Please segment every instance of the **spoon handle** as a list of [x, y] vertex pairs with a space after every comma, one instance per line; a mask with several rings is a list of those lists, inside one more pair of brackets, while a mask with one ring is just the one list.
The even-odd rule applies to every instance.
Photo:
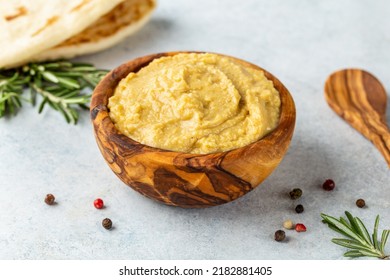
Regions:
[[[342, 101], [342, 98], [332, 98], [331, 101], [327, 95], [327, 100], [330, 106], [337, 114], [343, 118], [353, 127], [364, 135], [368, 139], [372, 142], [381, 153], [386, 161], [390, 169], [390, 133], [389, 129], [381, 116], [377, 111], [373, 109], [371, 105], [363, 99], [360, 99], [359, 102], [352, 102], [354, 106], [348, 109], [350, 110], [340, 109], [343, 107], [334, 100]], [[356, 98], [353, 94], [349, 95], [350, 100], [354, 100]]]
[[385, 159], [390, 169], [390, 133], [389, 129], [385, 123], [379, 119], [373, 118], [366, 114], [363, 114], [362, 116], [364, 123], [362, 127], [366, 133], [362, 131], [363, 135], [369, 139], [376, 147], [381, 153]]

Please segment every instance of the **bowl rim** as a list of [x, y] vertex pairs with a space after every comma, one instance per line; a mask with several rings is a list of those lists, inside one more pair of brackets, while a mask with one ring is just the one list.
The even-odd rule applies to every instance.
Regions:
[[[182, 157], [186, 159], [209, 157], [218, 159], [223, 158], [228, 154], [239, 154], [255, 147], [262, 145], [262, 143], [277, 141], [279, 138], [283, 138], [283, 134], [291, 132], [291, 137], [295, 127], [296, 117], [296, 111], [293, 99], [288, 89], [271, 73], [259, 66], [241, 59], [228, 55], [213, 52], [199, 51], [171, 51], [146, 55], [135, 58], [124, 63], [111, 70], [99, 83], [94, 90], [91, 98], [90, 115], [92, 121], [96, 132], [101, 127], [96, 123], [97, 115], [102, 117], [98, 119], [109, 119], [103, 124], [109, 127], [103, 127], [107, 135], [110, 134], [110, 140], [115, 140], [116, 144], [121, 146], [126, 149], [136, 146], [145, 152], [152, 153], [163, 153], [167, 156], [175, 158]], [[155, 59], [165, 56], [173, 56], [180, 53], [208, 53], [222, 56], [238, 62], [243, 65], [263, 71], [266, 77], [273, 82], [274, 86], [279, 92], [281, 103], [279, 121], [277, 127], [263, 137], [254, 142], [241, 147], [226, 151], [204, 154], [199, 154], [174, 151], [154, 147], [143, 144], [125, 135], [118, 130], [109, 116], [108, 100], [114, 93], [114, 91], [119, 82], [131, 72], [136, 72], [147, 65]], [[290, 109], [288, 112], [285, 108]]]

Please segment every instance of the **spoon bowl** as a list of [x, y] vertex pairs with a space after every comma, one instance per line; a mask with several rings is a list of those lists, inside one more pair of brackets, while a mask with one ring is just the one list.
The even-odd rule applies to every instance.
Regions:
[[345, 69], [333, 73], [328, 78], [325, 84], [325, 97], [328, 104], [338, 115], [344, 119], [353, 127], [371, 141], [382, 154], [390, 169], [390, 132], [386, 122], [386, 111], [387, 97], [385, 89], [379, 80], [373, 75], [365, 70], [357, 69]]

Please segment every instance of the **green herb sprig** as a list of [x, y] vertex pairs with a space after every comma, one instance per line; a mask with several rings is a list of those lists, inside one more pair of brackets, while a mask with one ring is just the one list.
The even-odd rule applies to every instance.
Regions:
[[347, 239], [337, 238], [332, 239], [332, 242], [338, 245], [351, 249], [344, 254], [345, 257], [376, 257], [382, 259], [389, 259], [390, 256], [385, 254], [384, 250], [390, 233], [390, 230], [383, 230], [380, 242], [378, 238], [379, 214], [376, 218], [374, 226], [374, 230], [372, 235], [369, 234], [366, 227], [358, 217], [353, 217], [347, 210], [345, 213], [347, 217], [348, 221], [342, 217], [339, 219], [333, 217], [325, 214], [320, 214], [324, 222], [333, 230], [347, 237]]
[[[108, 71], [97, 69], [92, 65], [85, 63], [78, 63], [66, 61], [56, 61], [54, 62], [31, 63], [21, 67], [7, 70], [0, 70], [0, 117], [15, 115], [22, 106], [22, 102], [28, 102], [35, 106], [38, 94], [42, 97], [38, 111], [40, 114], [47, 104], [55, 110], [63, 114], [67, 122], [76, 124], [79, 118], [79, 112], [77, 108], [88, 109], [88, 105], [90, 101], [90, 93], [87, 89], [94, 89], [101, 79]], [[30, 94], [30, 98], [24, 98], [24, 91], [29, 88]]]

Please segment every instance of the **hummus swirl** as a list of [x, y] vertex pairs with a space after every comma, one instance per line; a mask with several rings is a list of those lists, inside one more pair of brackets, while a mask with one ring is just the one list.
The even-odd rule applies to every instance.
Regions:
[[183, 53], [156, 59], [136, 73], [131, 73], [125, 78], [121, 80], [109, 102], [110, 117], [119, 131], [136, 141], [146, 145], [172, 151], [203, 154], [226, 151], [244, 146], [258, 140], [274, 129], [279, 123], [280, 99], [278, 91], [273, 87], [273, 82], [267, 79], [262, 71], [248, 66], [233, 59], [214, 54]]

